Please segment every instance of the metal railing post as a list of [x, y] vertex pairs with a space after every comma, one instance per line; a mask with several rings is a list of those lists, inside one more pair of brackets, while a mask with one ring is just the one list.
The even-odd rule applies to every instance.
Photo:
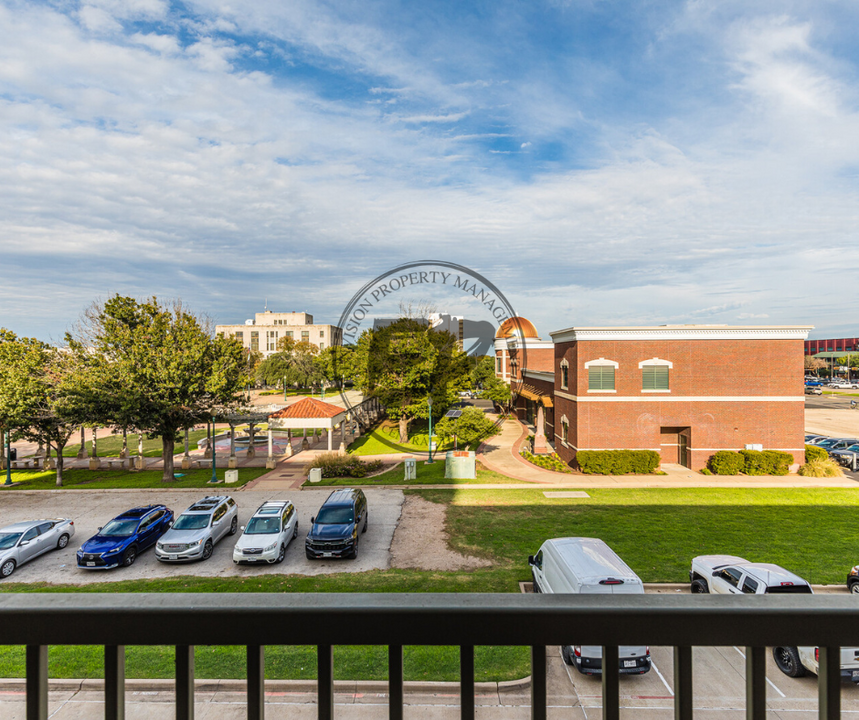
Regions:
[[396, 645], [388, 647], [388, 674], [389, 696], [389, 720], [403, 720], [404, 714], [403, 664], [403, 645]]
[[819, 647], [818, 683], [819, 701], [819, 719], [824, 720], [838, 720], [841, 716], [841, 674], [840, 647]]
[[675, 720], [693, 720], [693, 679], [692, 648], [688, 646], [674, 647], [674, 714]]
[[175, 682], [176, 704], [176, 720], [193, 720], [194, 716], [195, 689], [194, 646], [183, 645], [175, 647]]
[[263, 720], [264, 716], [265, 690], [264, 657], [264, 645], [248, 645], [247, 650], [247, 707], [249, 720]]
[[547, 716], [547, 663], [545, 646], [531, 646], [531, 720], [546, 720]]
[[619, 652], [617, 646], [602, 646], [602, 686], [603, 720], [619, 720], [620, 716], [619, 709]]
[[104, 649], [105, 665], [105, 720], [124, 720], [125, 716], [125, 647], [121, 645], [106, 645]]
[[334, 702], [333, 667], [333, 647], [329, 645], [318, 645], [317, 650], [318, 706], [318, 720], [333, 720]]
[[474, 657], [474, 646], [469, 645], [460, 647], [460, 696], [461, 712], [460, 716], [462, 720], [474, 720], [475, 716], [475, 686]]
[[26, 720], [47, 720], [48, 716], [48, 645], [27, 645], [26, 650]]
[[746, 670], [746, 720], [765, 720], [766, 706], [766, 647], [747, 647], [745, 664]]

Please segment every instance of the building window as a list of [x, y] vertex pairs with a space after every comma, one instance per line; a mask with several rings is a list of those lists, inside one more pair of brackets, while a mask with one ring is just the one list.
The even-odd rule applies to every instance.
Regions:
[[588, 368], [589, 376], [589, 390], [615, 390], [615, 368], [611, 366], [596, 365]]
[[567, 390], [569, 386], [569, 365], [568, 361], [565, 359], [560, 362], [560, 370], [561, 376], [560, 380], [561, 384], [561, 389]]
[[642, 392], [667, 392], [670, 390], [669, 379], [669, 372], [673, 365], [670, 361], [654, 357], [654, 358], [640, 362], [639, 367], [642, 372]]
[[243, 343], [244, 339], [244, 335], [243, 331], [238, 331], [234, 333], [235, 340], [236, 339]]
[[569, 433], [569, 423], [567, 417], [563, 415], [561, 422], [561, 439], [562, 443], [566, 445], [568, 441]]
[[285, 336], [291, 339], [293, 338], [293, 332], [291, 331], [286, 331], [285, 334]]
[[324, 330], [320, 330], [319, 332], [319, 336], [320, 338], [324, 338], [325, 336], [325, 334]]
[[319, 345], [320, 350], [324, 350], [325, 346], [325, 344], [324, 342], [320, 342]]
[[501, 373], [502, 371], [502, 360], [500, 355], [496, 357], [496, 373]]
[[309, 341], [309, 331], [302, 331], [301, 334], [301, 338], [303, 342], [305, 342]]
[[259, 351], [259, 331], [251, 331], [251, 342], [250, 346], [252, 351]]

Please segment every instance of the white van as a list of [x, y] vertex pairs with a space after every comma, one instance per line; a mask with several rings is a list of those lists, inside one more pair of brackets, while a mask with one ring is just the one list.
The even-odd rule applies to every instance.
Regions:
[[[528, 558], [532, 571], [534, 592], [541, 593], [644, 594], [643, 584], [640, 579], [606, 543], [597, 538], [553, 538], [544, 542], [537, 554]], [[602, 648], [598, 646], [561, 646], [561, 652], [565, 662], [576, 667], [581, 673], [591, 675], [600, 674], [602, 670]], [[620, 646], [619, 653], [621, 674], [644, 674], [652, 668], [649, 648], [645, 646]]]

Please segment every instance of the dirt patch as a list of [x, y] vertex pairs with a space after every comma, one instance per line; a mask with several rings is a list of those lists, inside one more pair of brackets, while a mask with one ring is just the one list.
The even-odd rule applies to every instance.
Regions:
[[459, 571], [491, 566], [491, 561], [461, 554], [450, 549], [448, 544], [449, 536], [445, 529], [445, 505], [431, 502], [414, 495], [406, 495], [403, 505], [400, 519], [391, 544], [391, 567], [430, 570]]

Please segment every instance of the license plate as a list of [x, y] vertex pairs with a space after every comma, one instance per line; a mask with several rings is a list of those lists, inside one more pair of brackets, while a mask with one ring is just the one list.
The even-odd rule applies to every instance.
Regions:
[[168, 560], [177, 560], [178, 555], [172, 554], [167, 556], [168, 558]]
[[636, 667], [636, 661], [634, 660], [624, 660], [622, 665], [626, 668], [632, 668]]
[[86, 562], [86, 566], [89, 567], [95, 567], [95, 562]]
[[323, 552], [322, 555], [322, 557], [329, 557], [327, 558], [333, 557], [333, 553], [331, 552]]
[[852, 673], [852, 678], [855, 682], [858, 678], [859, 680], [859, 670], [853, 670]]

